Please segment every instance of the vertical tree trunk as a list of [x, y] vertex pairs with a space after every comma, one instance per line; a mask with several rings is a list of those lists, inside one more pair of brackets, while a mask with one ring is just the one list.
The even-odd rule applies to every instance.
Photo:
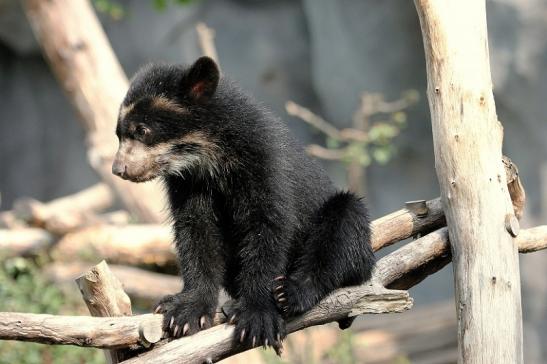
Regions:
[[163, 199], [160, 188], [153, 183], [137, 184], [123, 180], [111, 174], [111, 163], [117, 147], [117, 141], [114, 133], [119, 106], [128, 87], [128, 81], [88, 0], [26, 0], [22, 2], [29, 22], [57, 79], [77, 112], [87, 133], [88, 149], [88, 157], [91, 164], [107, 184], [113, 188], [129, 210], [143, 222], [162, 222]]
[[497, 119], [492, 91], [487, 35], [485, 0], [415, 0], [423, 33], [428, 79], [428, 95], [431, 113], [435, 155], [435, 164], [440, 185], [442, 202], [445, 210], [452, 249], [459, 336], [459, 361], [463, 363], [522, 363], [522, 329], [519, 270], [517, 248], [505, 226], [506, 222], [514, 218], [502, 162], [502, 143], [503, 129]]

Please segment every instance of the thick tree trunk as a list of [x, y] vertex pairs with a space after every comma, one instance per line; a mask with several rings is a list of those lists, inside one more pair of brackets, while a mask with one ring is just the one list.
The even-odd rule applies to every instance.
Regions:
[[129, 210], [143, 222], [162, 222], [163, 198], [160, 187], [155, 183], [137, 184], [122, 180], [111, 173], [111, 163], [116, 150], [117, 144], [114, 132], [119, 106], [128, 87], [128, 81], [88, 0], [24, 0], [23, 4], [31, 26], [56, 77], [79, 115], [83, 125], [87, 132], [89, 161], [105, 182], [113, 188]]
[[431, 112], [436, 167], [451, 243], [454, 266], [459, 338], [459, 361], [463, 363], [522, 363], [522, 327], [519, 272], [517, 247], [506, 226], [506, 221], [515, 221], [502, 163], [502, 127], [497, 119], [492, 91], [486, 23], [485, 0], [415, 0], [423, 33], [428, 79], [428, 95]]

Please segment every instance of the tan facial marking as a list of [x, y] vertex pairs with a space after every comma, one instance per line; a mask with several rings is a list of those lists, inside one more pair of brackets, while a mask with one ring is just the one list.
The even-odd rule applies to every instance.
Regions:
[[179, 143], [187, 143], [198, 144], [203, 148], [204, 152], [208, 154], [212, 154], [218, 150], [218, 145], [209, 137], [204, 133], [199, 131], [195, 131], [187, 134], [183, 136], [183, 137], [179, 139]]
[[170, 148], [165, 144], [159, 144], [153, 147], [149, 147], [141, 142], [135, 140], [127, 139], [121, 142], [115, 158], [123, 163], [126, 168], [128, 179], [138, 182], [146, 181], [155, 178], [161, 171], [161, 166], [158, 162], [158, 158], [165, 154]]
[[194, 154], [184, 153], [186, 154], [177, 154], [171, 155], [168, 162], [169, 164], [169, 170], [173, 173], [178, 173], [183, 170], [192, 166], [197, 167], [212, 175], [220, 169], [219, 156], [221, 155], [220, 148], [216, 141], [203, 132], [196, 131], [187, 134], [176, 140], [168, 143], [173, 145], [180, 144], [196, 144], [200, 146], [198, 153]]
[[157, 96], [159, 97], [154, 97], [152, 101], [152, 107], [163, 109], [175, 112], [182, 113], [186, 113], [189, 111], [188, 110], [174, 101], [165, 97], [161, 96]]
[[[180, 174], [185, 170], [192, 167], [197, 167], [202, 171], [212, 175], [217, 172], [221, 166], [219, 162], [220, 148], [218, 144], [212, 139], [202, 132], [196, 131], [185, 135], [178, 139], [162, 143], [152, 146], [148, 146], [139, 141], [131, 139], [124, 139], [120, 144], [115, 159], [125, 167], [126, 174], [126, 178], [135, 182], [142, 182], [150, 180], [164, 173]], [[179, 144], [184, 144], [189, 143], [200, 145], [199, 152], [195, 153], [172, 153], [172, 146]]]
[[133, 102], [132, 104], [125, 106], [121, 106], [119, 115], [120, 119], [124, 119], [127, 115], [134, 107], [135, 106]]

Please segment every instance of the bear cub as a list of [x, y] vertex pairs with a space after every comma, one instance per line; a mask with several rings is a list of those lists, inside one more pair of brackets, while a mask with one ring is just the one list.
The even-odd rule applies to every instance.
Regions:
[[[350, 193], [337, 190], [321, 167], [306, 155], [301, 145], [290, 134], [285, 124], [220, 74], [217, 64], [210, 58], [201, 57], [191, 66], [167, 65], [148, 65], [135, 75], [121, 106], [116, 131], [120, 145], [112, 166], [113, 173], [132, 182], [144, 182], [160, 176], [166, 187], [172, 219], [175, 243], [184, 286], [181, 292], [162, 298], [155, 311], [164, 314], [164, 331], [172, 337], [190, 335], [212, 326], [221, 287], [236, 300], [229, 314], [229, 322], [235, 325], [235, 341], [247, 346], [272, 346], [278, 351], [286, 334], [285, 319], [305, 313], [336, 288], [361, 284], [370, 278], [375, 259], [370, 243], [370, 230], [366, 207], [361, 199]], [[349, 327], [352, 318], [340, 321], [341, 328]]]

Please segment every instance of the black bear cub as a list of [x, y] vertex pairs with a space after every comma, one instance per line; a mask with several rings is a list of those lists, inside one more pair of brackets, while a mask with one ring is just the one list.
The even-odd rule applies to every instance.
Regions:
[[[121, 106], [116, 132], [119, 139], [119, 148], [112, 167], [113, 173], [129, 181], [144, 182], [159, 176], [165, 183], [170, 205], [176, 246], [184, 286], [181, 292], [161, 299], [155, 311], [164, 314], [164, 330], [172, 337], [190, 335], [211, 326], [217, 305], [220, 287], [224, 288], [237, 302], [230, 314], [230, 323], [235, 324], [235, 340], [249, 346], [264, 345], [279, 349], [286, 334], [285, 319], [306, 312], [334, 289], [362, 283], [369, 279], [375, 260], [370, 244], [370, 231], [366, 208], [362, 201], [351, 193], [337, 191], [321, 167], [308, 157], [301, 146], [289, 133], [285, 124], [241, 91], [238, 87], [220, 75], [216, 64], [211, 58], [201, 57], [192, 66], [156, 65], [146, 66], [137, 73]], [[348, 327], [352, 319], [344, 319], [340, 327]]]

